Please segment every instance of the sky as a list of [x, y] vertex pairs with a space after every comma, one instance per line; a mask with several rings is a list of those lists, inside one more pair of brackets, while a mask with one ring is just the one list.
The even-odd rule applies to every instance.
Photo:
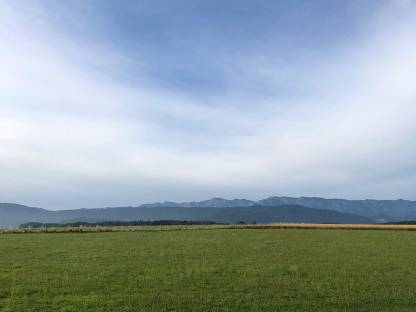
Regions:
[[166, 1], [62, 0], [0, 0], [0, 202], [12, 202], [53, 209], [62, 209], [116, 206], [133, 206], [149, 202], [202, 200], [214, 197], [260, 199], [269, 196], [315, 196], [352, 199], [416, 199], [416, 2], [409, 0], [355, 0], [343, 1], [321, 0], [172, 0]]

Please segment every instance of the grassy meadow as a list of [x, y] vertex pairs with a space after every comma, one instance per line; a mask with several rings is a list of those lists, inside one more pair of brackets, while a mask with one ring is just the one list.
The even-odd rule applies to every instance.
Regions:
[[207, 311], [416, 311], [416, 231], [402, 231], [322, 229], [225, 228], [193, 227], [182, 230], [172, 227], [161, 231], [159, 226], [151, 230], [94, 232], [86, 233], [16, 233], [0, 234], [0, 311]]

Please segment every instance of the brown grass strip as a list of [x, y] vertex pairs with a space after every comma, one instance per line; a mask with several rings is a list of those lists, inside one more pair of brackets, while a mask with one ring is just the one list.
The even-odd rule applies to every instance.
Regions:
[[401, 225], [387, 224], [321, 224], [299, 223], [273, 223], [271, 224], [231, 225], [224, 227], [234, 229], [323, 229], [362, 230], [397, 230], [416, 231], [416, 225], [407, 225], [399, 224]]

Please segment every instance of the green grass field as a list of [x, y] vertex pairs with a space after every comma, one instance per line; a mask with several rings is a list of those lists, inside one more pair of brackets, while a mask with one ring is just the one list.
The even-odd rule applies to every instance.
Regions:
[[276, 229], [198, 229], [189, 230], [83, 233], [0, 234], [0, 311], [218, 311], [416, 311], [416, 232], [405, 231]]

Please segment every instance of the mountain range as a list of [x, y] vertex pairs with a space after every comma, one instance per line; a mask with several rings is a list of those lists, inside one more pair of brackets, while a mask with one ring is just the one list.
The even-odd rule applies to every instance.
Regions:
[[197, 202], [185, 202], [181, 203], [169, 202], [165, 202], [141, 205], [141, 207], [233, 207], [268, 206], [295, 205], [311, 208], [333, 210], [344, 213], [354, 214], [364, 216], [371, 219], [375, 222], [381, 222], [405, 220], [416, 220], [416, 201], [402, 200], [403, 199], [393, 200], [375, 200], [371, 199], [361, 200], [329, 199], [318, 197], [297, 197], [275, 196], [256, 201], [241, 199], [228, 200], [221, 198], [213, 198], [209, 200]]
[[279, 197], [275, 196], [257, 201], [242, 199], [229, 200], [221, 198], [213, 198], [205, 201], [176, 203], [177, 202], [165, 202], [149, 204], [133, 207], [96, 208], [90, 209], [58, 210], [54, 211], [15, 204], [0, 203], [0, 227], [14, 227], [27, 222], [68, 222], [85, 221], [89, 222], [110, 221], [159, 220], [175, 220], [208, 221], [230, 223], [235, 223], [240, 221], [261, 223], [282, 222], [327, 223], [363, 223], [386, 222], [409, 220], [416, 220], [416, 201], [398, 200], [360, 200], [328, 199], [316, 197]]

